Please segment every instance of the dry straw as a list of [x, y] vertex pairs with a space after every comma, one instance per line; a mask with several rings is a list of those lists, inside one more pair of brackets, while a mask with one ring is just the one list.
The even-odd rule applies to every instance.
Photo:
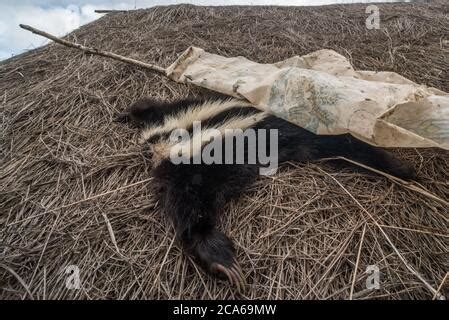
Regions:
[[[0, 176], [0, 298], [89, 298], [94, 299], [171, 298], [242, 298], [226, 283], [205, 275], [179, 248], [174, 240], [172, 228], [160, 212], [151, 180], [149, 163], [144, 149], [136, 143], [136, 132], [112, 122], [113, 116], [137, 98], [147, 95], [167, 99], [203, 94], [199, 89], [175, 83], [152, 72], [52, 44], [0, 63], [1, 123], [2, 158]], [[419, 184], [404, 185], [390, 177], [347, 165], [341, 159], [310, 163], [285, 165], [276, 176], [262, 178], [225, 209], [220, 225], [235, 241], [240, 261], [249, 284], [244, 298], [303, 299], [438, 298], [447, 291], [448, 243], [449, 154], [446, 150], [394, 150], [400, 158], [414, 163], [419, 175]], [[138, 60], [166, 67], [191, 44], [227, 56], [242, 55], [259, 62], [271, 62], [329, 47], [347, 56], [358, 69], [395, 71], [415, 81], [449, 91], [447, 35], [449, 31], [448, 8], [442, 3], [381, 5], [381, 30], [365, 30], [365, 6], [357, 5], [303, 8], [259, 7], [198, 7], [183, 5], [109, 14], [67, 36], [66, 40], [112, 52]], [[381, 272], [380, 290], [368, 290], [365, 285], [368, 265], [377, 265]], [[65, 267], [76, 264], [80, 269], [81, 289], [67, 289]]]

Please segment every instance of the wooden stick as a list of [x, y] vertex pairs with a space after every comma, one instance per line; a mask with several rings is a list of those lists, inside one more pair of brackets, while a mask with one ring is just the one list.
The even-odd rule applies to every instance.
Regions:
[[61, 39], [55, 36], [43, 31], [39, 30], [27, 25], [19, 24], [20, 27], [33, 33], [42, 36], [62, 45], [80, 50], [86, 53], [97, 55], [110, 58], [116, 60], [129, 64], [141, 67], [161, 74], [167, 77], [166, 69], [156, 65], [146, 63], [110, 52], [103, 51], [98, 49], [84, 46], [80, 44]]

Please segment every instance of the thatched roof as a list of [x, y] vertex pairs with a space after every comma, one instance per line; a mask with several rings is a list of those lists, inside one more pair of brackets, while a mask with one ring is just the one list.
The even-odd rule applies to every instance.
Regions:
[[[159, 211], [150, 179], [148, 162], [142, 149], [135, 142], [136, 132], [112, 122], [113, 116], [139, 97], [149, 95], [166, 99], [202, 93], [197, 89], [182, 85], [140, 69], [52, 44], [6, 61], [0, 65], [1, 118], [2, 124], [1, 144], [2, 152], [0, 198], [0, 298], [187, 298], [226, 298], [239, 297], [228, 284], [205, 275], [177, 246], [172, 228]], [[263, 178], [225, 209], [220, 225], [235, 241], [240, 262], [249, 283], [245, 297], [287, 299], [348, 298], [352, 290], [354, 298], [433, 298], [428, 285], [438, 289], [448, 270], [448, 209], [442, 202], [408, 189], [382, 176], [348, 167], [321, 163], [287, 163], [275, 177]], [[191, 44], [227, 56], [242, 55], [259, 62], [272, 62], [324, 48], [333, 49], [349, 58], [357, 69], [396, 71], [416, 82], [430, 85], [449, 92], [448, 60], [449, 6], [441, 4], [408, 4], [380, 5], [381, 30], [365, 29], [365, 5], [340, 5], [321, 7], [198, 7], [187, 5], [164, 7], [110, 14], [68, 35], [67, 39], [166, 67]], [[395, 150], [402, 159], [415, 163], [421, 185], [441, 199], [449, 200], [449, 153], [441, 150]], [[71, 290], [65, 286], [65, 267], [76, 264], [80, 270], [81, 290]], [[381, 272], [380, 290], [366, 290], [366, 267], [377, 265]]]

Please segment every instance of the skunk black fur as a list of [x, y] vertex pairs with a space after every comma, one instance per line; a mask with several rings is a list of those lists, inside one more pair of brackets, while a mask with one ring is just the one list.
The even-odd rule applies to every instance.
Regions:
[[[224, 276], [239, 287], [243, 281], [243, 276], [234, 258], [235, 252], [232, 241], [216, 227], [217, 218], [222, 209], [229, 200], [238, 196], [257, 178], [259, 173], [257, 164], [173, 164], [168, 157], [162, 158], [155, 162], [153, 174], [162, 190], [161, 197], [162, 209], [172, 221], [176, 230], [177, 237], [182, 245], [207, 272], [219, 276]], [[410, 178], [415, 175], [412, 167], [397, 160], [387, 151], [367, 144], [347, 135], [330, 136], [316, 135], [289, 122], [273, 116], [267, 116], [252, 126], [256, 129], [278, 129], [278, 143], [279, 163], [287, 161], [305, 161], [336, 156], [343, 156], [402, 178]], [[159, 126], [163, 126], [167, 119], [185, 116], [185, 112], [192, 108], [213, 103], [213, 100], [186, 99], [173, 102], [164, 102], [149, 98], [137, 102], [130, 107], [125, 114], [120, 115], [119, 120], [123, 122], [132, 122], [143, 127], [143, 131]], [[259, 114], [261, 111], [241, 101], [233, 100], [233, 106], [216, 112], [206, 119], [201, 119], [203, 125], [216, 126], [233, 117]], [[163, 130], [156, 130], [142, 141], [149, 145], [163, 142], [170, 133]], [[185, 128], [191, 130], [191, 125]]]

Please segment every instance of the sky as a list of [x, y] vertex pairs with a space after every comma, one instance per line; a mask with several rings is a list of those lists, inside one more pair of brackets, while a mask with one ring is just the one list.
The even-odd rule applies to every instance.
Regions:
[[366, 0], [251, 0], [0, 0], [0, 60], [6, 59], [23, 52], [44, 45], [47, 40], [22, 29], [17, 25], [23, 23], [59, 36], [62, 36], [75, 29], [102, 16], [93, 11], [97, 9], [123, 9], [146, 8], [158, 5], [163, 5], [185, 3], [191, 3], [199, 5], [233, 5], [237, 4], [246, 5], [320, 5], [333, 3], [356, 2], [366, 2]]

